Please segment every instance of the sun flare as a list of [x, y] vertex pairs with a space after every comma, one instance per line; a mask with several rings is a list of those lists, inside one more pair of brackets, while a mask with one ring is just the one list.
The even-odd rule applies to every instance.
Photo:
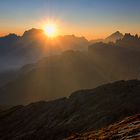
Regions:
[[52, 38], [56, 36], [57, 34], [57, 28], [55, 24], [47, 24], [44, 28], [44, 32], [45, 32], [47, 36]]

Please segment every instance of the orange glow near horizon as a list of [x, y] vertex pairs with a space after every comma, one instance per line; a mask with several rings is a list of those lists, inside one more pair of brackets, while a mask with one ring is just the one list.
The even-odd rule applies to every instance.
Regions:
[[73, 34], [78, 37], [83, 36], [87, 39], [89, 40], [100, 39], [104, 39], [110, 35], [111, 34], [118, 30], [123, 33], [123, 34], [128, 32], [132, 34], [140, 34], [135, 26], [133, 29], [127, 27], [129, 27], [130, 26], [122, 25], [115, 25], [112, 28], [111, 24], [105, 25], [105, 26], [98, 24], [100, 25], [92, 24], [94, 25], [89, 24], [89, 27], [87, 23], [87, 25], [80, 24], [68, 22], [68, 20], [60, 19], [59, 19], [55, 17], [45, 17], [34, 21], [30, 21], [28, 24], [22, 23], [19, 24], [14, 22], [12, 24], [7, 23], [0, 25], [1, 30], [0, 32], [0, 36], [4, 36], [9, 34], [10, 33], [14, 33], [18, 35], [22, 36], [24, 32], [33, 28], [42, 29], [46, 35], [47, 36], [50, 38], [54, 38], [60, 35], [60, 36], [67, 35], [71, 35]]
[[[77, 29], [72, 27], [67, 28], [67, 26], [63, 26], [63, 29], [61, 26], [61, 30], [59, 25], [58, 27], [58, 24], [53, 23], [49, 23], [47, 24], [42, 25], [44, 24], [41, 25], [43, 26], [36, 26], [38, 30], [39, 29], [43, 29], [45, 34], [50, 38], [54, 38], [60, 35], [61, 36], [65, 35], [69, 35], [74, 34], [76, 36], [83, 36], [87, 39], [90, 40], [99, 39], [103, 39], [105, 38], [114, 32], [115, 32], [115, 30], [113, 31], [104, 32], [106, 31], [99, 32], [94, 30], [93, 31], [89, 31], [89, 32], [84, 30], [78, 29], [80, 30], [75, 30]], [[2, 29], [0, 33], [0, 37], [7, 35], [10, 33], [14, 33], [18, 35], [21, 35], [22, 36], [25, 31], [25, 30], [29, 30], [32, 28], [30, 27], [25, 27], [27, 28], [19, 29], [20, 28], [16, 29], [11, 29], [11, 28], [6, 29]], [[124, 31], [123, 33], [125, 33]]]
[[101, 29], [96, 28], [92, 28], [86, 27], [88, 28], [83, 28], [79, 26], [79, 27], [72, 25], [63, 21], [57, 20], [47, 19], [49, 20], [45, 20], [37, 22], [36, 23], [29, 26], [22, 26], [10, 27], [4, 26], [6, 27], [1, 28], [0, 37], [7, 35], [10, 33], [14, 33], [18, 35], [22, 36], [24, 32], [31, 29], [32, 28], [42, 29], [46, 35], [47, 36], [50, 38], [54, 38], [60, 35], [61, 36], [66, 35], [70, 35], [74, 34], [76, 36], [81, 37], [79, 36], [83, 36], [87, 39], [90, 40], [99, 39], [103, 39], [107, 37], [113, 33], [118, 30], [124, 34], [124, 33], [129, 32], [132, 34], [140, 34], [140, 33], [134, 30], [135, 31], [128, 30], [127, 28], [123, 30], [116, 28], [105, 28], [107, 29], [99, 28]]

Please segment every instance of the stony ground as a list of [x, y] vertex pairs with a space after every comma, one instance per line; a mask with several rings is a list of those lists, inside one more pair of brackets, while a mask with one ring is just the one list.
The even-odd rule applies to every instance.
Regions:
[[136, 115], [131, 117], [129, 117], [118, 123], [116, 123], [100, 130], [98, 131], [92, 131], [87, 133], [81, 134], [76, 134], [64, 140], [140, 140], [140, 114]]

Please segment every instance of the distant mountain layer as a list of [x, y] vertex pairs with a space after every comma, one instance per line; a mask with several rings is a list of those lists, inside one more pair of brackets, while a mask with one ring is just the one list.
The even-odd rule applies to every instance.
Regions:
[[125, 34], [123, 38], [116, 41], [116, 45], [119, 46], [131, 49], [135, 50], [140, 51], [140, 39], [138, 35], [137, 34], [134, 36], [129, 33]]
[[140, 114], [136, 115], [135, 115], [127, 118], [123, 120], [122, 121], [109, 126], [110, 127], [107, 127], [97, 131], [88, 132], [83, 134], [76, 134], [64, 140], [90, 140], [88, 139], [93, 140], [108, 140], [106, 139], [115, 140], [113, 139], [118, 140], [124, 139], [127, 140], [139, 140], [140, 138]]
[[[25, 104], [36, 101], [41, 100], [50, 100], [58, 98], [65, 96], [69, 96], [71, 92], [75, 91], [75, 90], [91, 88], [110, 82], [125, 79], [123, 80], [136, 79], [140, 79], [140, 39], [137, 35], [133, 36], [129, 34], [125, 34], [123, 38], [119, 40], [115, 43], [104, 43], [100, 42], [92, 44], [88, 47], [88, 51], [74, 51], [70, 50], [59, 54], [53, 55], [43, 58], [39, 61], [29, 65], [25, 65], [24, 67], [19, 70], [0, 73], [0, 105], [10, 105]], [[67, 40], [74, 38], [73, 36], [66, 36]], [[28, 31], [24, 36], [27, 35]]]
[[[107, 126], [115, 122], [123, 119], [128, 116], [138, 114], [140, 113], [140, 81], [136, 80], [132, 80], [128, 81], [120, 81], [100, 86], [94, 89], [85, 90], [77, 91], [73, 93], [67, 98], [63, 98], [52, 101], [47, 102], [43, 102], [32, 103], [26, 106], [17, 106], [5, 111], [0, 112], [0, 140], [19, 140], [23, 139], [28, 140], [26, 139], [41, 140], [61, 140], [73, 134], [78, 133], [82, 133], [87, 132], [92, 130], [96, 130]], [[112, 129], [115, 128], [115, 124]]]
[[0, 71], [9, 70], [17, 68], [22, 66], [25, 64], [27, 64], [35, 62], [44, 57], [50, 55], [57, 54], [63, 51], [71, 49], [74, 50], [87, 50], [87, 48], [89, 44], [88, 40], [87, 40], [83, 37], [77, 37], [73, 35], [71, 35], [59, 36], [52, 40], [46, 36], [43, 30], [33, 28], [33, 29], [27, 31], [26, 30], [22, 36], [18, 36], [15, 34], [10, 34], [6, 36], [2, 37], [0, 37]]
[[107, 42], [116, 42], [118, 40], [122, 39], [124, 37], [123, 34], [118, 31], [114, 33], [107, 37], [104, 41]]
[[118, 40], [122, 39], [124, 36], [123, 34], [118, 31], [115, 32], [107, 37], [108, 38], [102, 39], [91, 40], [90, 43], [91, 44], [99, 42], [110, 43], [108, 42], [113, 42], [114, 43]]
[[[69, 96], [71, 92], [75, 91], [75, 90], [91, 88], [110, 82], [125, 79], [123, 80], [136, 79], [140, 79], [140, 44], [139, 40], [140, 40], [137, 36], [133, 36], [126, 34], [123, 38], [119, 40], [115, 43], [103, 43], [101, 42], [93, 44], [88, 47], [88, 51], [83, 52], [79, 51], [66, 51], [58, 55], [53, 55], [42, 59], [38, 62], [33, 64], [24, 66], [23, 68], [16, 72], [15, 76], [11, 75], [7, 78], [12, 78], [12, 81], [5, 85], [0, 88], [0, 105], [10, 105], [25, 104], [36, 101], [41, 100], [50, 100], [58, 98], [65, 96]], [[2, 75], [1, 77], [6, 78], [7, 75]], [[1, 81], [9, 81], [9, 79]], [[126, 45], [120, 45], [124, 43]]]
[[0, 71], [14, 70], [26, 64], [28, 64], [36, 62], [41, 59], [47, 56], [59, 54], [64, 51], [69, 50], [87, 51], [88, 46], [94, 43], [99, 42], [101, 41], [106, 43], [111, 42], [117, 42], [117, 45], [125, 47], [130, 46], [134, 48], [134, 47], [139, 45], [140, 44], [140, 40], [138, 36], [139, 35], [134, 36], [127, 34], [124, 35], [118, 31], [114, 33], [105, 39], [101, 39], [89, 41], [86, 38], [82, 37], [77, 37], [74, 35], [69, 35], [59, 36], [54, 39], [51, 39], [46, 36], [43, 30], [33, 28], [33, 29], [23, 32], [25, 33], [21, 36], [17, 36], [16, 34], [10, 34], [6, 36], [2, 37], [0, 37]]

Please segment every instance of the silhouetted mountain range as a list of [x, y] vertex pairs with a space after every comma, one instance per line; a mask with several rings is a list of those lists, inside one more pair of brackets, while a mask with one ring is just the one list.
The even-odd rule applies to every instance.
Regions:
[[26, 64], [32, 63], [37, 61], [44, 57], [51, 55], [57, 54], [70, 49], [75, 50], [83, 51], [87, 50], [87, 48], [89, 44], [101, 41], [106, 42], [114, 42], [117, 40], [122, 38], [123, 36], [120, 32], [116, 32], [111, 35], [104, 40], [99, 40], [89, 41], [83, 37], [77, 37], [73, 35], [58, 36], [53, 40], [49, 39], [45, 34], [43, 30], [34, 28], [24, 32], [22, 36], [18, 36], [15, 34], [10, 34], [6, 36], [2, 37], [0, 37], [0, 62], [1, 68], [0, 66], [0, 71], [11, 70], [18, 68]]
[[112, 34], [103, 41], [108, 42], [117, 42], [115, 41], [119, 40], [123, 38], [123, 34], [118, 31], [116, 31], [116, 32]]
[[114, 43], [118, 40], [122, 39], [124, 36], [123, 34], [118, 31], [116, 31], [116, 32], [112, 34], [106, 38], [105, 39], [101, 39], [91, 40], [90, 43], [91, 44], [99, 42], [110, 43], [108, 42], [113, 42]]
[[[10, 83], [2, 88], [1, 89], [1, 101], [5, 102], [9, 102], [8, 98], [13, 100], [11, 101], [15, 104], [18, 100], [18, 104], [23, 103], [44, 99], [48, 100], [59, 97], [68, 96], [72, 91], [85, 88], [91, 88], [104, 83], [108, 82], [122, 79], [126, 79], [139, 78], [139, 71], [140, 73], [139, 63], [140, 53], [137, 51], [128, 49], [124, 47], [119, 47], [115, 44], [97, 43], [89, 46], [89, 52], [85, 53], [70, 51], [65, 52], [60, 55], [52, 56], [43, 59], [37, 63], [28, 67], [27, 66], [20, 70], [20, 75], [14, 82]], [[30, 69], [28, 70], [25, 69]]]
[[[84, 52], [76, 51], [71, 51], [73, 50], [66, 51], [60, 54], [49, 56], [40, 60], [39, 62], [25, 66], [21, 69], [16, 71], [10, 72], [7, 80], [7, 74], [1, 76], [4, 80], [0, 80], [2, 85], [3, 85], [0, 89], [0, 105], [7, 105], [26, 104], [34, 101], [43, 100], [49, 100], [54, 99], [65, 96], [69, 96], [71, 92], [75, 91], [75, 90], [91, 88], [98, 86], [102, 84], [110, 82], [125, 79], [123, 80], [136, 79], [140, 79], [140, 56], [139, 45], [138, 40], [140, 40], [138, 36], [133, 36], [129, 34], [125, 34], [123, 38], [119, 40], [115, 43], [104, 43], [100, 42], [93, 44], [88, 47], [88, 51], [82, 51]], [[128, 37], [130, 42], [133, 42], [134, 46], [126, 46], [122, 44], [126, 44], [127, 40]], [[65, 36], [65, 42], [72, 40], [73, 36]], [[28, 35], [28, 32], [24, 33]], [[80, 38], [76, 40], [81, 40]], [[135, 48], [135, 43], [137, 45]]]
[[123, 38], [116, 41], [116, 45], [131, 49], [135, 49], [134, 50], [140, 51], [140, 39], [137, 34], [134, 36], [129, 33], [126, 33]]
[[[75, 37], [74, 35], [60, 36], [56, 38], [53, 41], [46, 37], [42, 30], [32, 29], [19, 36], [13, 34], [0, 38], [0, 87], [0, 139], [5, 140], [16, 140], [23, 139], [46, 140], [46, 138], [50, 140], [60, 140], [78, 132], [79, 135], [71, 139], [77, 139], [91, 137], [93, 138], [98, 132], [103, 136], [113, 137], [116, 136], [116, 131], [123, 131], [123, 137], [128, 129], [123, 129], [124, 127], [128, 128], [128, 123], [119, 123], [108, 127], [107, 126], [126, 117], [140, 113], [140, 98], [139, 94], [140, 88], [140, 80], [128, 80], [131, 79], [140, 79], [140, 39], [137, 35], [125, 34], [124, 36], [119, 32], [114, 33], [102, 42], [97, 42], [92, 44], [83, 37]], [[128, 81], [121, 81], [101, 86], [99, 85], [123, 79]], [[6, 107], [22, 104], [26, 106], [20, 105], [3, 111]], [[100, 129], [104, 127], [106, 128], [97, 132], [88, 132], [91, 131]], [[114, 132], [112, 135], [106, 131]], [[128, 131], [132, 134], [133, 131]], [[18, 69], [11, 69], [16, 67]], [[136, 126], [136, 124], [131, 130]]]
[[[25, 139], [25, 140], [29, 139], [38, 140], [38, 139], [43, 140], [49, 139], [50, 140], [61, 140], [73, 134], [78, 133], [82, 133], [102, 128], [114, 123], [115, 122], [123, 119], [126, 117], [140, 113], [140, 98], [139, 94], [140, 88], [140, 81], [136, 80], [132, 80], [128, 81], [120, 81], [100, 86], [94, 89], [83, 90], [77, 91], [73, 93], [67, 98], [63, 98], [52, 101], [47, 102], [43, 101], [35, 103], [32, 103], [26, 106], [17, 106], [5, 111], [0, 112], [0, 140], [16, 140]], [[103, 134], [105, 130], [111, 130], [110, 132], [118, 126], [114, 125], [111, 128], [103, 130]], [[118, 130], [123, 129], [124, 126], [120, 124]], [[130, 119], [129, 126], [131, 122], [134, 122]], [[112, 136], [110, 133], [108, 135]], [[126, 121], [122, 123], [124, 124]]]
[[73, 35], [64, 36], [60, 36], [56, 38], [53, 41], [46, 36], [43, 30], [33, 28], [33, 29], [27, 31], [26, 30], [22, 36], [18, 36], [14, 34], [10, 34], [4, 37], [0, 37], [0, 71], [7, 70], [16, 69], [14, 68], [20, 67], [26, 64], [32, 63], [37, 61], [45, 56], [54, 55], [52, 54], [57, 54], [65, 50], [73, 49], [74, 50], [87, 50], [87, 46], [89, 45], [88, 39], [87, 41], [84, 37], [77, 37]]

